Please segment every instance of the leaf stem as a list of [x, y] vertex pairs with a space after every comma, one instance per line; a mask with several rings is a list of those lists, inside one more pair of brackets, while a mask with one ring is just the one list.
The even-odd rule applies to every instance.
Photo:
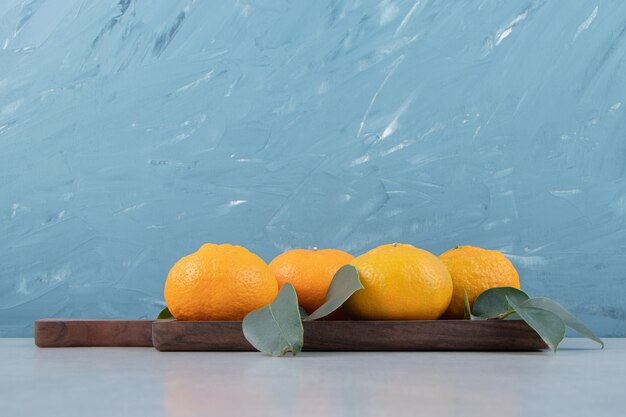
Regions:
[[510, 315], [516, 312], [514, 309], [511, 309], [503, 313], [501, 313], [491, 318], [494, 319], [498, 319], [502, 320], [509, 316]]

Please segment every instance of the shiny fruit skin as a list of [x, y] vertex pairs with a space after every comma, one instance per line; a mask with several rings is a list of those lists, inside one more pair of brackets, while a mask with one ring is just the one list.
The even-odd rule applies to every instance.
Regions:
[[269, 266], [275, 276], [280, 287], [286, 283], [291, 283], [296, 290], [299, 304], [310, 314], [324, 303], [327, 291], [334, 275], [341, 267], [349, 263], [354, 257], [349, 253], [335, 249], [321, 249], [317, 250], [299, 249], [292, 249], [280, 254], [270, 262]]
[[434, 320], [439, 318], [447, 308], [452, 294], [452, 282], [449, 272], [439, 258], [431, 253], [407, 244], [397, 244], [381, 245], [354, 259], [351, 263], [357, 270], [364, 289], [358, 291], [343, 305], [352, 318], [371, 320]]
[[177, 320], [212, 321], [235, 321], [242, 320], [246, 314], [273, 301], [278, 291], [278, 285], [274, 276], [268, 266], [261, 258], [242, 247], [228, 244], [217, 245], [208, 243], [203, 245], [199, 250], [180, 259], [170, 270], [165, 284], [164, 295], [167, 306]]
[[473, 305], [474, 300], [485, 290], [496, 287], [509, 287], [520, 288], [519, 276], [517, 271], [510, 261], [500, 252], [496, 250], [489, 250], [471, 246], [460, 246], [441, 254], [440, 258], [449, 270], [453, 283], [453, 295], [448, 309], [444, 315], [444, 319], [464, 319], [464, 306], [463, 289], [467, 292], [470, 305]]

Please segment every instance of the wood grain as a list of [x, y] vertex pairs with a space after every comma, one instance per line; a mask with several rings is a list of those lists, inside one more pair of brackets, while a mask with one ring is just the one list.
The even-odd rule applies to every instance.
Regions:
[[[492, 320], [487, 321], [445, 320], [436, 321], [317, 321], [304, 323], [304, 350], [309, 351], [453, 351], [457, 350], [482, 351], [504, 350], [511, 351], [525, 351], [546, 349], [547, 347], [538, 335], [524, 322], [509, 320], [504, 321]], [[251, 351], [255, 349], [244, 338], [240, 322], [180, 322], [173, 320], [159, 320], [152, 323], [153, 346], [160, 351]]]
[[108, 320], [86, 319], [43, 319], [35, 321], [35, 342], [37, 346], [44, 347], [152, 347], [152, 320]]

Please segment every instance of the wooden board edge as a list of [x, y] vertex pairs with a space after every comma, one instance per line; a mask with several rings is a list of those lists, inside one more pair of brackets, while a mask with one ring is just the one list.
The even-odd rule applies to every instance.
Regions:
[[[304, 351], [541, 351], [547, 348], [544, 342], [526, 323], [519, 321], [499, 321], [433, 320], [412, 322], [402, 321], [323, 321], [305, 322]], [[241, 322], [178, 322], [174, 320], [153, 322], [153, 346], [160, 351], [252, 351], [256, 350], [244, 339], [241, 329]], [[374, 332], [376, 336], [364, 337], [359, 341], [354, 338], [355, 326], [359, 332]], [[406, 333], [418, 329], [425, 334], [415, 333], [407, 337]], [[395, 342], [388, 338], [398, 338]], [[441, 330], [445, 334], [438, 334]]]
[[152, 320], [86, 319], [71, 319], [54, 318], [36, 320], [34, 324], [34, 343], [41, 348], [72, 347], [152, 347]]

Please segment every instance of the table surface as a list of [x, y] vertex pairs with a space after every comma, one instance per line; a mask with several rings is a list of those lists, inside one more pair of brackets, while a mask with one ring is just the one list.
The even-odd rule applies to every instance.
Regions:
[[626, 338], [605, 339], [606, 348], [600, 351], [591, 342], [580, 339], [567, 339], [557, 354], [546, 352], [492, 352], [302, 353], [295, 357], [273, 358], [257, 353], [159, 352], [151, 348], [37, 348], [32, 339], [0, 339], [0, 407], [4, 416], [151, 416], [323, 416], [468, 416], [500, 415], [510, 417], [535, 415], [546, 416], [626, 416]]

